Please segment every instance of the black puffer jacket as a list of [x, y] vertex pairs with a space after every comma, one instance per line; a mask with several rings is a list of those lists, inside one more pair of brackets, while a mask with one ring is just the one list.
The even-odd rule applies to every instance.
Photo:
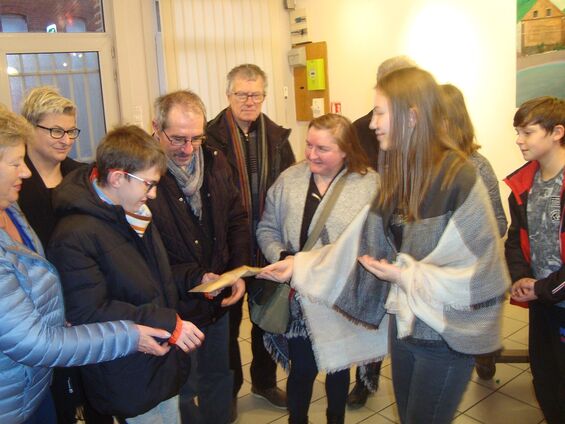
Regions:
[[[109, 205], [101, 200], [95, 192], [89, 179], [93, 167], [83, 167], [71, 172], [54, 192], [53, 205], [56, 213], [61, 217], [49, 242], [48, 257], [59, 270], [63, 287], [67, 319], [72, 325], [115, 320], [130, 320], [137, 323], [167, 330], [172, 333], [176, 326], [178, 294], [172, 279], [165, 249], [154, 225], [150, 224], [143, 238], [139, 237], [126, 220], [122, 207]], [[81, 367], [87, 396], [94, 407], [102, 413], [124, 417], [132, 417], [145, 412], [178, 393], [188, 374], [189, 356], [174, 346], [166, 356], [157, 357], [140, 353], [105, 363]]]
[[168, 253], [173, 272], [173, 277], [181, 294], [179, 310], [183, 319], [189, 320], [199, 326], [214, 322], [226, 310], [219, 305], [222, 297], [218, 297], [212, 301], [204, 299], [202, 295], [188, 294], [188, 290], [200, 282], [204, 273], [211, 272], [219, 274], [249, 262], [249, 247], [250, 241], [247, 226], [247, 215], [242, 205], [240, 196], [225, 156], [218, 150], [204, 146], [202, 150], [204, 154], [204, 180], [201, 193], [205, 210], [210, 214], [213, 234], [211, 254], [206, 254], [202, 241], [198, 240], [196, 224], [190, 215], [189, 206], [173, 175], [169, 171], [164, 175], [158, 186], [158, 197], [147, 203], [153, 213], [153, 220], [159, 230]]

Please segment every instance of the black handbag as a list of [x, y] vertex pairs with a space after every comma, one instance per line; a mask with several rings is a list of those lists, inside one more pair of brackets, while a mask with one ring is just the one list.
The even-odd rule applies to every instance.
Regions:
[[[280, 283], [267, 280], [256, 280], [263, 283], [260, 292], [255, 295], [249, 302], [250, 308], [250, 315], [251, 321], [267, 332], [278, 334], [282, 334], [286, 332], [288, 327], [290, 316], [290, 293], [291, 289], [289, 283]], [[319, 217], [302, 250], [303, 252], [308, 251], [314, 246], [318, 239], [330, 213], [342, 190], [345, 183], [346, 175], [344, 175], [337, 182], [326, 204]]]

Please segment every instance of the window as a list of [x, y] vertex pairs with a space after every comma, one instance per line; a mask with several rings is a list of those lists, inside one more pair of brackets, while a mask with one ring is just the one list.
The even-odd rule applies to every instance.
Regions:
[[537, 18], [538, 16], [538, 11], [536, 10], [534, 11], [533, 12], [533, 18]]
[[76, 33], [87, 32], [86, 27], [86, 23], [84, 19], [79, 18], [75, 18], [68, 21], [67, 22], [65, 28], [66, 32], [71, 33]]
[[549, 8], [547, 8], [546, 11], [546, 16], [548, 17], [552, 16], [552, 10]]
[[19, 112], [23, 98], [31, 88], [42, 85], [56, 86], [63, 96], [70, 98], [77, 106], [77, 125], [82, 131], [69, 156], [82, 161], [94, 160], [96, 146], [108, 128], [116, 124], [120, 119], [112, 53], [112, 36], [104, 32], [104, 17], [102, 13], [102, 0], [46, 0], [24, 1], [0, 0], [1, 29], [0, 36], [0, 68], [7, 72], [0, 72], [0, 103], [11, 106], [12, 111]]
[[[0, 12], [2, 16], [2, 32], [104, 32], [103, 7], [102, 0], [49, 0], [27, 1], [0, 0]], [[8, 17], [5, 25], [4, 16]]]
[[27, 27], [27, 23], [25, 17], [21, 15], [11, 14], [7, 14], [5, 15], [0, 15], [0, 28], [1, 32], [26, 32], [28, 31]]

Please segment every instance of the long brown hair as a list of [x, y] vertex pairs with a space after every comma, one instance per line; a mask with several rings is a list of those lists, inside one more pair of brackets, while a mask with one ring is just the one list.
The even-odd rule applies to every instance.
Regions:
[[325, 130], [329, 131], [337, 145], [346, 156], [345, 161], [345, 165], [348, 172], [354, 172], [362, 174], [366, 174], [369, 166], [368, 159], [361, 146], [358, 137], [356, 129], [349, 119], [339, 114], [328, 113], [312, 120], [309, 124], [308, 129], [313, 128], [320, 130]]
[[441, 88], [446, 110], [445, 122], [448, 135], [450, 138], [466, 156], [469, 156], [479, 149], [480, 145], [476, 143], [474, 128], [466, 107], [464, 96], [458, 88], [450, 84], [443, 84]]
[[442, 188], [451, 182], [464, 157], [454, 144], [447, 137], [444, 122], [444, 105], [439, 86], [431, 74], [416, 67], [399, 69], [387, 75], [377, 82], [376, 89], [386, 96], [389, 103], [391, 148], [381, 152], [379, 168], [381, 176], [381, 187], [377, 200], [378, 207], [382, 210], [396, 207], [400, 208], [410, 222], [419, 219], [419, 210], [433, 180], [443, 163], [448, 152], [456, 152], [456, 160], [449, 161], [442, 184]]

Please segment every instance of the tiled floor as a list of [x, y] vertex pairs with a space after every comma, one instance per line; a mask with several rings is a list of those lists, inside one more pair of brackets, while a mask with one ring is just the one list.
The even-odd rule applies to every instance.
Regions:
[[[493, 379], [488, 381], [480, 380], [475, 371], [458, 409], [458, 414], [452, 423], [459, 424], [483, 423], [488, 424], [536, 424], [545, 422], [534, 396], [528, 364], [497, 364], [497, 370]], [[250, 330], [251, 326], [246, 310], [240, 333], [240, 342], [245, 382], [239, 394], [238, 408], [239, 412], [239, 424], [256, 424], [271, 423], [282, 424], [288, 421], [288, 413], [270, 406], [266, 401], [254, 397], [250, 392], [250, 381], [249, 366], [251, 359]], [[347, 410], [345, 423], [349, 424], [360, 423], [366, 424], [399, 423], [392, 386], [390, 364], [389, 360], [384, 360], [378, 391], [369, 398], [365, 407], [355, 410]], [[503, 333], [505, 347], [511, 349], [527, 349], [528, 321], [527, 310], [506, 304], [504, 312]], [[319, 375], [315, 384], [312, 402], [309, 413], [310, 422], [314, 424], [325, 424], [326, 401], [323, 382], [325, 376]], [[286, 384], [286, 374], [279, 367], [278, 372], [279, 387], [284, 389]], [[354, 384], [354, 374], [350, 384]]]

